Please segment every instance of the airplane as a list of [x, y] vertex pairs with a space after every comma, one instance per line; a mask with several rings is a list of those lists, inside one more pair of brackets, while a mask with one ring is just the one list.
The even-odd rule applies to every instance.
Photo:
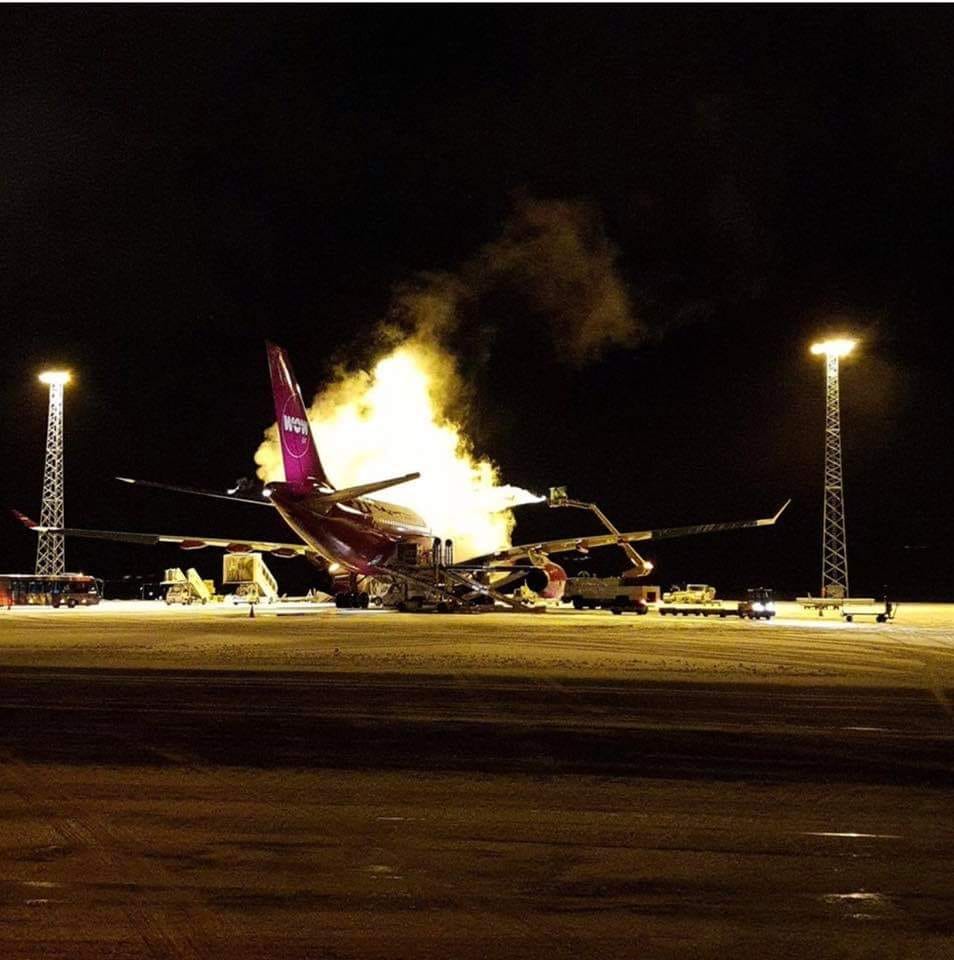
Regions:
[[613, 545], [622, 548], [639, 576], [646, 576], [653, 567], [633, 550], [631, 543], [775, 524], [788, 502], [771, 518], [620, 533], [594, 505], [567, 500], [564, 488], [551, 489], [550, 506], [584, 506], [596, 511], [609, 533], [517, 545], [455, 563], [452, 544], [434, 535], [423, 518], [407, 507], [372, 499], [369, 495], [419, 478], [420, 473], [414, 473], [336, 490], [322, 466], [300, 389], [284, 348], [267, 342], [267, 354], [278, 434], [283, 458], [285, 481], [271, 481], [262, 488], [262, 498], [184, 486], [121, 478], [124, 482], [273, 508], [300, 539], [292, 543], [231, 538], [43, 527], [14, 510], [18, 519], [35, 532], [140, 544], [175, 543], [185, 550], [218, 547], [232, 553], [264, 552], [280, 558], [303, 556], [322, 572], [321, 590], [334, 594], [337, 607], [366, 608], [371, 600], [401, 609], [419, 609], [428, 604], [447, 611], [467, 605], [500, 603], [520, 609], [528, 603], [508, 589], [523, 583], [542, 599], [560, 600], [568, 574], [551, 556]]

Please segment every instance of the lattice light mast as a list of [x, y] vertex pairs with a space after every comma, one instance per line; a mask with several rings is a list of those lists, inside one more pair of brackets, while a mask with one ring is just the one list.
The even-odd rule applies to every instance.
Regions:
[[849, 588], [843, 482], [839, 385], [839, 359], [853, 351], [856, 341], [848, 338], [839, 338], [813, 344], [810, 353], [824, 356], [826, 360], [825, 472], [824, 485], [821, 597], [841, 598], [849, 596]]
[[[39, 375], [40, 382], [49, 386], [49, 412], [40, 521], [40, 527], [59, 528], [64, 527], [63, 421], [63, 400], [64, 386], [70, 381], [70, 374], [65, 371], [45, 371]], [[62, 575], [65, 571], [65, 549], [63, 534], [39, 533], [35, 574], [45, 576]]]

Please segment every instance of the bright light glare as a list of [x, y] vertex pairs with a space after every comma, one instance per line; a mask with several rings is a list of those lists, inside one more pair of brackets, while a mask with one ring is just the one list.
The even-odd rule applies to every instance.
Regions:
[[[453, 540], [459, 557], [482, 555], [509, 545], [514, 522], [511, 507], [544, 499], [528, 491], [502, 483], [497, 466], [476, 456], [461, 426], [448, 413], [456, 385], [452, 358], [433, 346], [412, 339], [378, 360], [370, 371], [344, 374], [313, 401], [309, 416], [322, 460], [331, 479], [342, 487], [418, 471], [422, 477], [385, 494], [390, 499], [417, 512], [434, 533]], [[255, 457], [260, 478], [266, 482], [283, 479], [282, 457], [274, 425]]]
[[71, 376], [69, 371], [51, 370], [40, 373], [38, 378], [40, 382], [47, 385], [64, 384], [70, 382]]
[[852, 352], [857, 343], [856, 340], [849, 338], [837, 338], [813, 344], [810, 349], [813, 355], [823, 354], [827, 356], [831, 356], [840, 357], [845, 356]]

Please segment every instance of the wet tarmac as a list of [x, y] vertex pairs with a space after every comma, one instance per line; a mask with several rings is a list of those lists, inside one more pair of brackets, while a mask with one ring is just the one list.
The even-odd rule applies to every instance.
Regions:
[[468, 618], [364, 616], [326, 610], [316, 616], [239, 618], [233, 611], [148, 615], [105, 608], [70, 619], [30, 610], [0, 620], [0, 958], [637, 957], [954, 957], [954, 641], [943, 617], [881, 628], [797, 619], [771, 624], [677, 622], [596, 614]]

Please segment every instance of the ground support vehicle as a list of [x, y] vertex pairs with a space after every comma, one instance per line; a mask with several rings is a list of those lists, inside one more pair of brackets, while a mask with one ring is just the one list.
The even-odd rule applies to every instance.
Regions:
[[567, 579], [562, 600], [566, 603], [572, 603], [575, 609], [596, 608], [611, 609], [614, 614], [622, 614], [624, 611], [644, 615], [648, 612], [650, 602], [654, 602], [659, 597], [659, 588], [638, 583], [624, 577], [600, 578], [589, 576], [580, 576]]
[[774, 593], [772, 589], [764, 587], [748, 588], [746, 598], [739, 602], [738, 609], [739, 616], [750, 619], [772, 619], [775, 615]]
[[737, 616], [742, 619], [772, 619], [775, 615], [775, 610], [755, 612], [747, 610], [744, 602], [717, 601], [709, 604], [662, 604], [657, 607], [660, 615], [716, 617], [724, 618]]
[[185, 605], [190, 605], [195, 602], [207, 604], [214, 594], [214, 585], [211, 581], [203, 580], [194, 568], [190, 568], [184, 573], [180, 568], [168, 568], [165, 572], [165, 576], [162, 582], [167, 588], [164, 602], [169, 606], [178, 603]]
[[666, 603], [658, 605], [657, 609], [660, 615], [685, 616], [693, 615], [707, 617], [712, 616], [723, 617], [740, 615], [738, 609], [738, 605], [726, 604], [719, 600], [707, 603]]
[[807, 610], [817, 610], [819, 616], [823, 616], [826, 609], [830, 609], [840, 613], [845, 604], [872, 605], [877, 602], [874, 598], [821, 597], [820, 597], [797, 597], [795, 601]]
[[481, 562], [473, 566], [454, 563], [453, 541], [434, 538], [430, 549], [424, 549], [413, 543], [399, 544], [395, 561], [388, 564], [389, 576], [363, 578], [361, 589], [367, 593], [356, 593], [353, 584], [347, 592], [336, 595], [336, 605], [345, 607], [374, 605], [395, 609], [401, 612], [469, 612], [505, 608], [524, 611], [536, 611], [544, 608], [532, 605], [538, 596], [530, 576], [541, 577], [541, 565], [530, 563], [495, 566]]
[[675, 585], [670, 590], [662, 595], [663, 602], [669, 604], [692, 604], [697, 605], [715, 603], [716, 591], [715, 587], [704, 584], [687, 584], [683, 586]]
[[889, 602], [885, 596], [882, 603], [876, 605], [873, 601], [848, 599], [842, 606], [841, 613], [844, 620], [850, 623], [857, 617], [873, 617], [877, 623], [885, 623], [895, 620], [898, 604]]
[[748, 589], [746, 599], [739, 601], [713, 601], [698, 603], [665, 603], [658, 606], [659, 615], [687, 616], [691, 615], [704, 617], [715, 616], [722, 618], [737, 616], [741, 619], [773, 619], [776, 613], [772, 589], [763, 587]]
[[49, 605], [55, 607], [65, 606], [70, 608], [95, 605], [101, 601], [104, 581], [88, 575], [75, 573], [66, 573], [59, 575], [10, 574], [0, 575], [0, 607], [11, 607], [17, 605]]
[[232, 598], [234, 604], [245, 603], [274, 602], [278, 597], [277, 581], [264, 562], [261, 552], [250, 552], [248, 553], [227, 553], [223, 555], [223, 584], [234, 585]]

